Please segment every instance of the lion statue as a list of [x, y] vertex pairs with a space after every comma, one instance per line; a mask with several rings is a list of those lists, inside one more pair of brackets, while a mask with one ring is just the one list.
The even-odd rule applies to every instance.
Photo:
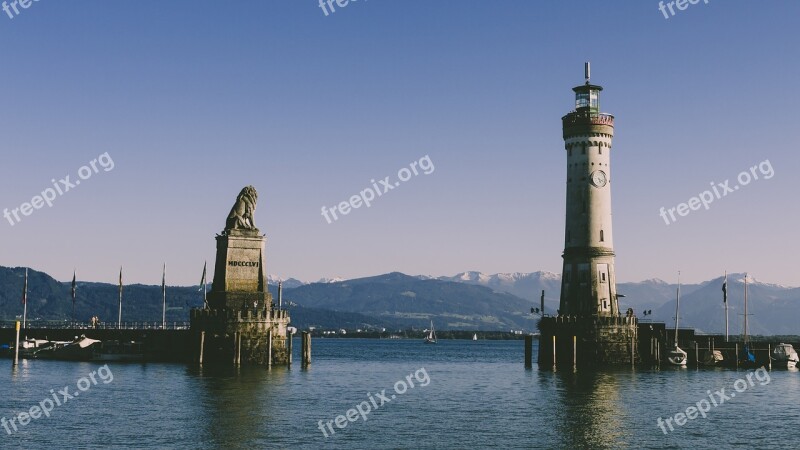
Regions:
[[232, 208], [226, 221], [226, 230], [240, 229], [251, 230], [257, 230], [254, 220], [254, 216], [257, 200], [257, 192], [253, 186], [247, 186], [241, 190], [233, 207]]

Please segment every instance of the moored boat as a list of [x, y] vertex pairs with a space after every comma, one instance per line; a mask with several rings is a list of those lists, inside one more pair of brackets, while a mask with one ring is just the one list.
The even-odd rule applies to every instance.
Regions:
[[88, 338], [83, 335], [74, 341], [63, 345], [54, 345], [39, 349], [32, 354], [32, 358], [43, 359], [66, 360], [75, 361], [88, 361], [92, 359], [95, 351], [102, 341]]
[[717, 350], [710, 350], [705, 352], [700, 362], [700, 364], [707, 366], [714, 366], [722, 363], [724, 359], [721, 351]]
[[791, 369], [796, 367], [800, 358], [791, 344], [781, 343], [773, 349], [771, 357], [773, 366], [780, 368], [786, 368]]
[[677, 366], [685, 366], [687, 362], [687, 353], [680, 348], [678, 344], [679, 307], [680, 301], [680, 272], [678, 272], [678, 285], [676, 299], [676, 314], [675, 319], [674, 342], [674, 348], [667, 354], [667, 359], [670, 364]]

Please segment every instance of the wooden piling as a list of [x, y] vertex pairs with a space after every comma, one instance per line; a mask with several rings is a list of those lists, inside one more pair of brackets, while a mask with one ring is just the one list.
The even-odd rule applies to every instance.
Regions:
[[20, 326], [20, 322], [16, 320], [15, 325], [16, 330], [15, 349], [15, 354], [12, 366], [16, 366], [18, 365], [19, 353], [19, 348]]
[[698, 344], [696, 340], [695, 343], [695, 362], [696, 368], [699, 368], [699, 353]]
[[524, 366], [527, 370], [527, 368], [532, 368], [532, 349], [533, 335], [526, 335], [524, 341]]
[[311, 361], [311, 336], [309, 332], [305, 331], [302, 334], [302, 366], [305, 367], [309, 366]]
[[272, 329], [269, 329], [267, 335], [268, 345], [267, 360], [267, 364], [268, 368], [271, 368], [272, 364], [273, 356], [273, 340]]
[[556, 353], [556, 337], [554, 334], [552, 338], [553, 344], [553, 366], [556, 366], [556, 360], [557, 362]]
[[771, 349], [771, 344], [768, 343], [768, 350], [767, 354], [768, 364], [768, 369], [771, 370], [772, 370], [772, 366]]
[[735, 356], [734, 358], [735, 362], [735, 366], [738, 370], [739, 362], [739, 358], [738, 343], [736, 343], [735, 346]]
[[204, 353], [205, 331], [201, 331], [200, 339], [199, 358], [199, 364], [201, 365], [203, 364], [204, 354]]
[[237, 350], [238, 344], [239, 334], [240, 333], [236, 332], [234, 334], [234, 338], [233, 342], [234, 346], [233, 351], [233, 363], [234, 365], [238, 365], [238, 355]]
[[293, 345], [293, 335], [288, 329], [287, 331], [287, 336], [288, 358], [287, 363], [288, 367], [290, 367], [292, 363]]
[[575, 335], [573, 335], [572, 345], [573, 349], [573, 367], [577, 367], [577, 349], [576, 345], [577, 343], [577, 339]]

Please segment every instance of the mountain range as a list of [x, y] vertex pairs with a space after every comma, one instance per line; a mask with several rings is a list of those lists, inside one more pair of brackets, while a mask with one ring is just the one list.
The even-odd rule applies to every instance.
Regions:
[[[545, 312], [550, 315], [557, 311], [560, 292], [560, 275], [548, 272], [489, 274], [465, 272], [449, 277], [411, 276], [396, 272], [383, 275], [349, 280], [329, 279], [308, 283], [292, 278], [283, 280], [284, 305], [290, 309], [293, 325], [301, 329], [312, 327], [327, 329], [384, 329], [393, 330], [428, 327], [432, 320], [438, 329], [501, 331], [517, 330], [534, 331], [537, 317], [529, 312], [532, 307], [538, 307], [541, 293], [545, 291]], [[750, 276], [748, 283], [749, 330], [752, 335], [800, 334], [800, 289], [759, 282]], [[721, 289], [723, 277], [701, 283], [681, 285], [680, 325], [704, 333], [725, 333], [725, 315]], [[618, 283], [621, 311], [632, 307], [640, 319], [666, 322], [673, 327], [677, 285], [653, 279], [635, 283]], [[68, 320], [71, 315], [70, 283], [57, 281], [45, 273], [29, 270], [28, 320]], [[118, 288], [115, 284], [78, 282], [75, 317], [84, 322], [95, 315], [107, 322], [116, 322], [118, 310]], [[161, 287], [136, 284], [123, 286], [123, 321], [160, 322], [162, 309]], [[21, 298], [24, 268], [0, 268], [0, 320], [11, 320], [22, 314]], [[167, 286], [167, 322], [187, 322], [190, 308], [202, 306], [202, 294], [197, 287], [177, 287]], [[732, 335], [741, 333], [743, 317], [744, 274], [730, 274], [728, 280], [729, 329]], [[277, 303], [277, 279], [270, 278], [270, 289]], [[652, 315], [642, 316], [643, 311], [652, 310]]]

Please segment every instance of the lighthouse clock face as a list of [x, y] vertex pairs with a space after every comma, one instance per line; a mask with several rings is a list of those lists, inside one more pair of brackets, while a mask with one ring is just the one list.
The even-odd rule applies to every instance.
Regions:
[[601, 187], [605, 186], [607, 182], [607, 178], [605, 173], [601, 170], [596, 170], [591, 174], [590, 179], [591, 183], [596, 187]]

